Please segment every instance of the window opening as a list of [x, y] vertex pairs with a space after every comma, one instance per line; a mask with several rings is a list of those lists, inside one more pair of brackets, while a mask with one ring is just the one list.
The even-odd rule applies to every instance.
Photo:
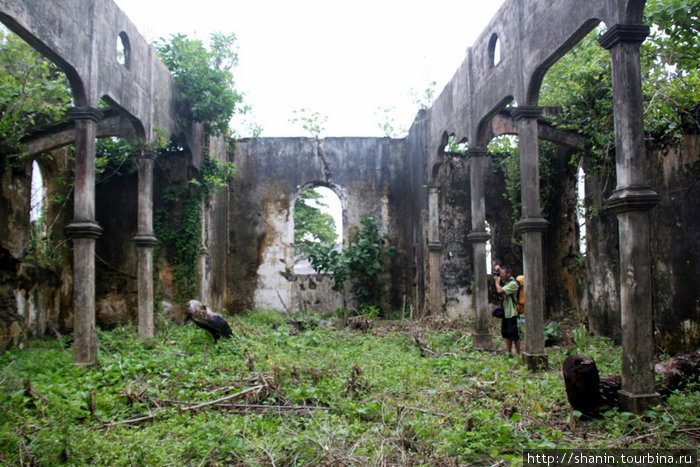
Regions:
[[117, 59], [120, 64], [126, 68], [130, 68], [130, 45], [128, 37], [126, 33], [122, 31], [119, 34], [117, 41]]
[[501, 59], [501, 47], [500, 40], [497, 34], [494, 33], [491, 37], [489, 44], [489, 52], [491, 60], [491, 66], [494, 67], [500, 63]]
[[332, 245], [339, 250], [342, 248], [343, 239], [342, 232], [342, 204], [337, 194], [329, 188], [322, 186], [312, 186], [302, 190], [296, 200], [294, 208], [294, 272], [298, 274], [316, 274], [308, 259], [309, 249], [315, 244], [321, 243]]
[[578, 228], [578, 249], [581, 254], [585, 255], [587, 250], [586, 237], [586, 220], [585, 197], [585, 172], [583, 167], [579, 166], [577, 171], [576, 182], [577, 203], [576, 204], [576, 213]]
[[38, 220], [44, 216], [44, 188], [43, 177], [38, 163], [35, 160], [32, 164], [31, 191], [30, 221], [33, 222]]
[[486, 242], [485, 249], [485, 271], [491, 271], [493, 266], [492, 259], [492, 246], [490, 237], [491, 235], [491, 231], [490, 224], [485, 220], [485, 230], [488, 235], [489, 233], [489, 238]]

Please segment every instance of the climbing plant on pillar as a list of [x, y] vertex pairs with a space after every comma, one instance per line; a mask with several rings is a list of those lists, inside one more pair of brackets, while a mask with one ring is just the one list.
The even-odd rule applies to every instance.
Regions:
[[[234, 34], [213, 33], [207, 48], [201, 40], [188, 38], [185, 34], [172, 35], [168, 43], [163, 38], [156, 45], [160, 58], [172, 73], [176, 82], [180, 85], [182, 98], [189, 109], [188, 117], [184, 124], [201, 123], [207, 136], [228, 136], [230, 132], [229, 122], [235, 113], [245, 113], [249, 108], [243, 104], [242, 95], [235, 90], [233, 72], [238, 60]], [[195, 296], [198, 259], [204, 251], [201, 242], [201, 225], [204, 203], [227, 186], [228, 180], [235, 175], [235, 164], [227, 162], [219, 162], [205, 151], [199, 175], [180, 185], [174, 184], [165, 189], [160, 199], [161, 207], [154, 212], [154, 232], [166, 249], [168, 258], [174, 267], [177, 287], [177, 300], [182, 301]], [[173, 149], [179, 151], [179, 145], [174, 145]]]
[[[175, 281], [177, 286], [176, 298], [179, 302], [183, 302], [195, 296], [197, 291], [198, 261], [203, 252], [201, 237], [201, 221], [204, 204], [227, 186], [227, 182], [235, 175], [236, 169], [234, 163], [218, 161], [205, 153], [200, 172], [197, 177], [191, 179], [184, 184], [173, 184], [166, 187], [160, 199], [160, 207], [154, 211], [154, 232], [166, 252], [167, 257], [174, 270]], [[156, 257], [162, 252], [157, 249]]]

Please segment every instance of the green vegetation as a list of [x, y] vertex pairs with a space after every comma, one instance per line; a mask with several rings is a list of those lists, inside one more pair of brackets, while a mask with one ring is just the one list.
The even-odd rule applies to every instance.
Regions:
[[243, 96], [235, 90], [232, 70], [237, 63], [238, 57], [234, 44], [236, 39], [234, 34], [212, 33], [208, 50], [201, 40], [188, 38], [185, 34], [172, 35], [169, 42], [162, 40], [157, 45], [160, 58], [172, 73], [176, 81], [182, 88], [182, 96], [190, 108], [192, 121], [201, 123], [207, 135], [226, 135], [230, 132], [229, 123], [235, 113], [245, 113], [248, 109], [242, 105]]
[[[154, 340], [143, 344], [130, 326], [99, 332], [100, 362], [92, 367], [73, 366], [72, 351], [64, 338], [35, 341], [25, 351], [11, 350], [0, 357], [0, 465], [454, 465], [519, 465], [524, 448], [695, 448], [692, 436], [698, 434], [700, 391], [675, 392], [662, 406], [641, 416], [609, 410], [600, 420], [572, 422], [559, 369], [567, 351], [549, 348], [550, 371], [530, 374], [516, 358], [473, 350], [467, 322], [437, 322], [377, 321], [370, 332], [351, 331], [343, 323], [308, 314], [291, 320], [275, 312], [263, 310], [229, 318], [236, 338], [214, 344], [209, 335], [191, 324], [181, 328], [164, 321]], [[621, 352], [608, 341], [588, 336], [577, 345], [594, 358], [603, 376], [619, 371]], [[417, 334], [439, 357], [423, 356], [413, 340]]]
[[383, 285], [379, 277], [385, 267], [385, 259], [393, 254], [394, 247], [388, 245], [388, 236], [380, 231], [377, 220], [372, 217], [361, 218], [361, 227], [355, 229], [347, 248], [339, 252], [336, 245], [325, 243], [313, 243], [309, 249], [309, 259], [314, 269], [321, 274], [332, 274], [336, 290], [342, 290], [344, 283], [349, 280], [354, 297], [358, 303], [359, 312], [364, 313], [367, 309], [378, 310], [381, 306], [382, 291]]
[[325, 126], [329, 118], [319, 112], [304, 108], [293, 110], [294, 118], [289, 119], [290, 123], [296, 124], [300, 124], [303, 130], [309, 133], [313, 138], [318, 140], [321, 134], [325, 131]]
[[[694, 0], [648, 0], [645, 9], [645, 23], [652, 25], [650, 36], [641, 47], [642, 85], [644, 96], [644, 124], [648, 137], [658, 144], [673, 144], [685, 133], [696, 133], [700, 128], [700, 46], [697, 38], [700, 31], [700, 9]], [[615, 137], [613, 119], [612, 86], [610, 53], [597, 43], [604, 29], [595, 28], [547, 71], [541, 86], [538, 106], [561, 106], [561, 113], [552, 123], [561, 128], [579, 133], [587, 137], [587, 153], [573, 155], [571, 163], [576, 166], [583, 163], [587, 175], [601, 174], [611, 176], [615, 175]], [[520, 178], [517, 146], [500, 138], [489, 145], [489, 152], [499, 156], [506, 176], [506, 197], [513, 207], [515, 219], [519, 219], [520, 205]], [[547, 217], [547, 202], [553, 191], [550, 185], [548, 163], [553, 149], [540, 140], [540, 165], [543, 214]]]
[[[185, 186], [174, 184], [170, 185], [164, 190], [160, 199], [161, 207], [154, 211], [154, 232], [166, 251], [166, 256], [173, 267], [177, 288], [176, 298], [183, 303], [196, 295], [197, 287], [197, 267], [199, 258], [203, 253], [201, 234], [202, 211], [205, 204], [217, 193], [226, 188], [228, 182], [236, 173], [235, 164], [228, 162], [222, 163], [206, 154], [202, 161], [201, 172], [198, 177], [190, 180]], [[160, 250], [155, 253], [158, 256]]]
[[11, 154], [20, 154], [20, 141], [39, 126], [56, 123], [62, 119], [70, 104], [71, 97], [66, 76], [53, 63], [46, 59], [23, 40], [0, 25], [0, 153]]
[[308, 254], [314, 243], [324, 243], [333, 245], [337, 244], [338, 237], [334, 217], [321, 209], [329, 206], [322, 201], [323, 195], [312, 187], [302, 191], [295, 202], [294, 215], [294, 235], [295, 255], [298, 257]]

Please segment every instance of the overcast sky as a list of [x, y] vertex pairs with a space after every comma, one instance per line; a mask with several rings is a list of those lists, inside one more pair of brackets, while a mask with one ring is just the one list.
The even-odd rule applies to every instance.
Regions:
[[390, 109], [398, 127], [408, 128], [418, 109], [413, 95], [420, 95], [436, 80], [436, 96], [451, 78], [465, 56], [465, 52], [502, 4], [502, 0], [434, 0], [419, 2], [392, 0], [356, 0], [352, 2], [327, 0], [186, 0], [114, 0], [150, 42], [178, 33], [206, 40], [211, 32], [235, 33], [238, 38], [239, 64], [234, 72], [237, 89], [245, 94], [245, 101], [253, 107], [252, 119], [263, 128], [262, 136], [307, 136], [299, 124], [290, 123], [295, 110], [303, 108], [318, 112], [328, 118], [323, 136], [384, 136], [377, 124], [382, 120], [377, 109]]

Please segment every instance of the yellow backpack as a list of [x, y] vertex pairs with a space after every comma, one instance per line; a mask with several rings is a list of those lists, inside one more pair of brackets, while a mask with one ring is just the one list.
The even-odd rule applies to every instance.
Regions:
[[524, 279], [524, 275], [520, 275], [515, 278], [519, 285], [519, 288], [517, 296], [516, 307], [519, 314], [524, 314], [525, 310], [524, 305], [525, 307], [525, 302]]

